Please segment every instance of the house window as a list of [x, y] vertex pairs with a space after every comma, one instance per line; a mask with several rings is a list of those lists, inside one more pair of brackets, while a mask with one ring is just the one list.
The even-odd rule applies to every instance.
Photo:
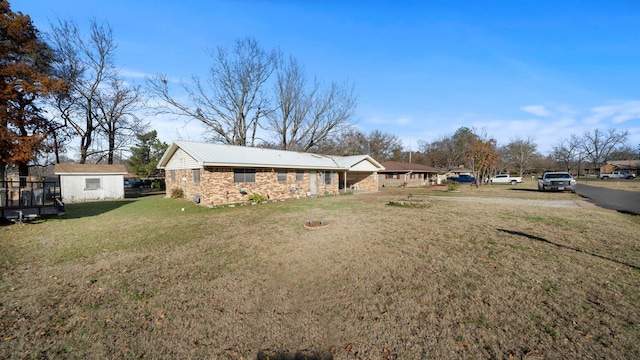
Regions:
[[387, 178], [390, 179], [399, 179], [399, 174], [397, 173], [390, 173], [392, 174], [387, 174]]
[[296, 173], [296, 181], [304, 181], [304, 176], [305, 172], [302, 170], [298, 170]]
[[200, 169], [193, 169], [192, 174], [193, 178], [193, 182], [196, 183], [200, 183]]
[[234, 182], [237, 183], [251, 182], [255, 182], [256, 169], [234, 169]]
[[85, 190], [96, 190], [100, 189], [100, 178], [86, 178], [85, 181]]
[[170, 170], [170, 180], [173, 182], [175, 182], [175, 170]]
[[327, 185], [333, 184], [332, 183], [333, 176], [332, 172], [327, 171], [327, 172], [324, 173], [324, 183]]
[[285, 182], [287, 181], [287, 177], [288, 171], [286, 170], [278, 170], [277, 174], [278, 182]]

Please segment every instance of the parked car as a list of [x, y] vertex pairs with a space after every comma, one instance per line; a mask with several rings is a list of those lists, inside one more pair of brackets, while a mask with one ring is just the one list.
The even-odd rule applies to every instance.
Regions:
[[544, 172], [538, 180], [538, 190], [543, 191], [570, 191], [575, 192], [576, 180], [567, 172]]
[[523, 181], [522, 177], [517, 177], [511, 176], [508, 174], [499, 174], [494, 177], [490, 179], [490, 183], [493, 184], [508, 184], [515, 185], [518, 183], [522, 183]]
[[599, 178], [604, 180], [611, 179], [635, 179], [635, 175], [624, 172], [613, 172], [611, 173], [607, 173], [601, 174], [600, 173]]
[[455, 181], [461, 183], [472, 183], [476, 180], [475, 179], [473, 176], [464, 174], [461, 174], [456, 177], [449, 177], [448, 180]]

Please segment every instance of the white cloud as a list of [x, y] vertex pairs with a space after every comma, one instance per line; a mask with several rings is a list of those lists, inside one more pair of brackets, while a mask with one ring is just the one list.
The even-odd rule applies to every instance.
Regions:
[[396, 120], [395, 118], [394, 123], [400, 125], [404, 125], [412, 123], [412, 119], [407, 117], [402, 117], [397, 119]]
[[532, 105], [528, 106], [525, 106], [520, 109], [531, 114], [542, 117], [549, 116], [550, 114], [549, 110], [547, 110], [545, 106], [539, 105]]
[[595, 107], [591, 108], [591, 113], [585, 120], [586, 123], [593, 125], [604, 122], [611, 122], [616, 124], [636, 119], [640, 120], [640, 101], [627, 101], [613, 104]]
[[119, 71], [119, 75], [129, 78], [138, 78], [143, 79], [151, 75], [146, 73], [133, 70], [126, 69], [122, 69]]

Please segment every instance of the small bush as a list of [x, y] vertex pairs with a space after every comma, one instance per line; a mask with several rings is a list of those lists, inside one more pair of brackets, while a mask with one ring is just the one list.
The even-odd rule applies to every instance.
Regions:
[[267, 198], [257, 193], [254, 193], [250, 195], [249, 194], [248, 199], [252, 202], [259, 203], [267, 201]]
[[447, 180], [447, 190], [450, 191], [454, 191], [458, 189], [459, 185], [460, 184], [456, 181], [449, 180], [448, 182]]
[[164, 190], [165, 188], [165, 184], [163, 180], [154, 180], [153, 182], [152, 180], [151, 187], [153, 189], [157, 189]]
[[176, 199], [180, 199], [184, 198], [184, 190], [180, 188], [173, 188], [171, 192], [171, 197]]
[[343, 195], [353, 195], [353, 191], [347, 190], [348, 191], [344, 191], [339, 194]]

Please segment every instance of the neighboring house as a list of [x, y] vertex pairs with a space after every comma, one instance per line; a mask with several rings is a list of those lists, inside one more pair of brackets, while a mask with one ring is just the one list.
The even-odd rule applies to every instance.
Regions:
[[79, 202], [91, 200], [124, 199], [124, 176], [128, 172], [123, 164], [116, 165], [86, 164], [56, 164], [54, 170], [55, 175], [59, 175], [62, 200], [64, 202]]
[[633, 174], [637, 176], [639, 175], [640, 165], [640, 160], [622, 160], [618, 161], [608, 161], [600, 167], [600, 174], [603, 174], [615, 172], [625, 172]]
[[378, 182], [380, 187], [395, 186], [419, 186], [440, 184], [444, 179], [442, 172], [435, 168], [419, 164], [394, 161], [388, 161], [381, 164], [386, 168], [378, 173]]
[[461, 175], [472, 175], [472, 170], [470, 169], [465, 168], [461, 166], [459, 167], [455, 167], [450, 169], [447, 174], [447, 177], [455, 177]]
[[206, 206], [216, 206], [228, 204], [248, 202], [248, 197], [255, 192], [271, 200], [314, 196], [328, 194], [337, 194], [340, 189], [350, 189], [364, 191], [378, 191], [377, 172], [385, 168], [368, 155], [343, 157], [250, 147], [192, 142], [178, 141], [172, 143], [158, 163], [158, 169], [165, 169], [166, 195], [171, 196], [174, 191], [181, 190], [186, 198]]

